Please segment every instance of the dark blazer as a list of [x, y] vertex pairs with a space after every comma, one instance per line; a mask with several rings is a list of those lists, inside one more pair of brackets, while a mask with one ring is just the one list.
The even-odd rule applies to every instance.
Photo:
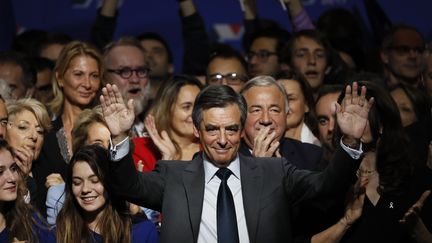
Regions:
[[[298, 169], [283, 158], [253, 158], [240, 155], [240, 172], [245, 214], [250, 242], [291, 242], [290, 210], [292, 205], [308, 200], [318, 202], [314, 199], [320, 195], [336, 191], [343, 185], [350, 183], [349, 178], [355, 173], [360, 161], [354, 160], [343, 150], [337, 150], [335, 159], [324, 172], [314, 172]], [[130, 153], [118, 162], [110, 162], [110, 178], [112, 188], [129, 201], [162, 212], [163, 220], [161, 231], [161, 242], [196, 242], [198, 237], [204, 196], [204, 173], [203, 160], [201, 154], [191, 161], [159, 161], [154, 172], [139, 173], [135, 169], [132, 157]]]
[[37, 207], [44, 216], [46, 216], [46, 204], [47, 189], [45, 185], [46, 179], [47, 176], [52, 173], [59, 173], [64, 178], [66, 178], [66, 173], [68, 166], [68, 161], [65, 161], [61, 154], [56, 134], [63, 126], [63, 124], [60, 115], [57, 119], [52, 122], [53, 128], [45, 136], [43, 145], [38, 159], [34, 163], [32, 169], [33, 175], [36, 182], [37, 190], [37, 197], [35, 201]]
[[[301, 169], [316, 170], [322, 170], [325, 168], [321, 168], [323, 152], [323, 150], [321, 147], [311, 144], [305, 143], [289, 138], [282, 138], [280, 142], [280, 152], [282, 157], [283, 157], [290, 163]], [[241, 145], [239, 149], [239, 153], [249, 157], [253, 157], [249, 149], [249, 148], [244, 140], [242, 140]]]

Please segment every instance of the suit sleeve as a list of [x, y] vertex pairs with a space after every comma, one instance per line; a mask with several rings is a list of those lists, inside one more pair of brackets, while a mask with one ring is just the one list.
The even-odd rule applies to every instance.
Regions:
[[124, 197], [126, 200], [141, 206], [159, 211], [161, 210], [163, 194], [164, 182], [162, 174], [166, 171], [166, 167], [162, 165], [157, 167], [153, 172], [139, 172], [135, 169], [131, 151], [119, 161], [110, 161], [110, 184], [117, 195]]
[[343, 149], [339, 148], [336, 152], [331, 161], [325, 170], [321, 172], [314, 172], [306, 170], [301, 170], [292, 165], [285, 163], [286, 174], [284, 180], [285, 191], [294, 205], [303, 201], [306, 200], [314, 199], [320, 196], [335, 194], [345, 193], [351, 184], [353, 176], [358, 168], [360, 161], [359, 159], [354, 159], [346, 152]]

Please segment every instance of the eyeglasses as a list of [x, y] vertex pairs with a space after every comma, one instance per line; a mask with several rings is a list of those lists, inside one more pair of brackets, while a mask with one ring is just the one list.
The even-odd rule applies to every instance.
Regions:
[[256, 52], [251, 51], [248, 53], [246, 57], [249, 62], [255, 55], [258, 59], [259, 60], [264, 62], [267, 61], [269, 57], [273, 55], [277, 55], [277, 53], [276, 52], [272, 52], [264, 50]]
[[147, 78], [150, 71], [151, 70], [147, 67], [143, 67], [143, 68], [132, 69], [130, 68], [112, 69], [107, 69], [108, 72], [111, 72], [116, 74], [125, 79], [127, 79], [131, 77], [134, 72], [140, 78]]
[[247, 81], [247, 76], [238, 74], [236, 73], [230, 73], [223, 75], [219, 73], [215, 73], [217, 74], [213, 74], [208, 77], [208, 83], [211, 84], [223, 84], [223, 80], [224, 78], [227, 84], [228, 85], [237, 85]]
[[402, 46], [392, 46], [388, 47], [389, 50], [393, 50], [394, 51], [398, 54], [401, 55], [405, 55], [410, 53], [413, 52], [417, 54], [423, 54], [425, 50], [425, 48], [424, 46], [420, 47], [412, 47], [404, 45], [400, 45]]
[[366, 170], [358, 169], [356, 172], [357, 177], [368, 177], [372, 175], [377, 171], [375, 170]]

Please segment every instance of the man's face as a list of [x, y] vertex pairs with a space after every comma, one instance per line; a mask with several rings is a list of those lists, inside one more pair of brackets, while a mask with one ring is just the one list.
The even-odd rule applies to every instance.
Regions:
[[248, 111], [245, 126], [245, 141], [250, 148], [253, 148], [255, 138], [258, 132], [266, 127], [270, 127], [269, 133], [275, 131], [275, 141], [279, 141], [285, 132], [286, 126], [286, 114], [285, 99], [283, 94], [275, 85], [265, 87], [253, 87], [244, 92], [243, 95], [247, 103]]
[[6, 130], [6, 128], [8, 121], [8, 115], [5, 103], [1, 100], [0, 101], [0, 138], [4, 138]]
[[194, 134], [200, 139], [201, 145], [208, 159], [218, 167], [226, 167], [234, 160], [237, 155], [243, 133], [240, 116], [240, 108], [235, 104], [231, 104], [221, 108], [220, 107], [212, 108], [203, 111], [203, 118], [198, 129], [194, 126]]
[[139, 41], [145, 52], [146, 57], [151, 69], [150, 74], [151, 79], [155, 77], [158, 78], [165, 78], [169, 76], [173, 71], [173, 66], [169, 63], [168, 52], [164, 45], [160, 41], [150, 39], [145, 40]]
[[34, 98], [40, 101], [45, 104], [46, 104], [53, 99], [53, 94], [51, 78], [52, 72], [50, 69], [46, 69], [37, 73], [37, 80], [34, 94]]
[[148, 67], [146, 61], [144, 54], [137, 47], [131, 46], [116, 46], [105, 56], [105, 63], [106, 63], [109, 82], [117, 85], [125, 100], [134, 99], [135, 113], [140, 114], [144, 109], [147, 103], [149, 84], [149, 79], [148, 75], [140, 77], [136, 71], [134, 71], [130, 77], [125, 78], [121, 75], [110, 70], [120, 71], [128, 69], [131, 70], [144, 70]]
[[327, 58], [326, 51], [323, 46], [318, 43], [314, 40], [306, 37], [300, 37], [294, 41], [292, 53], [292, 64], [294, 69], [303, 74], [306, 79], [314, 91], [322, 85], [327, 69]]
[[22, 82], [24, 75], [22, 68], [20, 66], [13, 64], [6, 63], [4, 64], [0, 64], [0, 79], [1, 79], [5, 80], [8, 84], [11, 90], [11, 98], [13, 99], [17, 99], [25, 97], [26, 92], [26, 88]]
[[333, 133], [335, 128], [336, 122], [334, 114], [334, 104], [336, 103], [339, 96], [340, 92], [330, 93], [323, 96], [318, 100], [315, 106], [318, 123], [318, 127], [321, 141], [330, 147], [333, 147], [332, 144]]
[[382, 62], [386, 65], [391, 73], [397, 77], [409, 80], [414, 80], [418, 78], [422, 70], [422, 65], [423, 61], [422, 52], [416, 51], [417, 50], [424, 50], [424, 43], [421, 37], [418, 33], [413, 30], [406, 29], [402, 29], [394, 33], [393, 38], [393, 44], [388, 49], [381, 52], [381, 58]]
[[273, 38], [265, 37], [259, 37], [254, 40], [251, 46], [248, 54], [249, 70], [250, 77], [254, 77], [260, 75], [266, 75], [273, 76], [279, 72], [280, 68], [277, 52], [277, 40]]
[[[217, 57], [212, 60], [208, 65], [207, 72], [207, 84], [220, 84], [227, 85], [234, 89], [238, 93], [243, 86], [245, 81], [247, 81], [247, 75], [246, 71], [241, 63], [237, 59], [233, 58], [221, 58]], [[233, 78], [236, 77], [237, 79]]]

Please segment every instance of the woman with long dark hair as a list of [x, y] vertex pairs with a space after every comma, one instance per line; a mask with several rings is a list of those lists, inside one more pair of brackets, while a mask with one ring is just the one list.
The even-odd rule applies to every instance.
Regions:
[[12, 149], [5, 140], [0, 139], [0, 242], [6, 242], [23, 241], [31, 243], [36, 242], [55, 242], [54, 234], [50, 230], [41, 217], [34, 211], [32, 209], [31, 205], [25, 202], [24, 197], [27, 192], [23, 173], [15, 161]]
[[151, 221], [146, 220], [142, 220], [133, 224], [131, 216], [126, 201], [116, 196], [109, 186], [108, 178], [109, 162], [108, 151], [97, 145], [84, 145], [78, 149], [71, 160], [67, 174], [64, 205], [57, 217], [57, 241], [66, 243], [85, 242], [158, 242], [158, 236], [155, 227]]

